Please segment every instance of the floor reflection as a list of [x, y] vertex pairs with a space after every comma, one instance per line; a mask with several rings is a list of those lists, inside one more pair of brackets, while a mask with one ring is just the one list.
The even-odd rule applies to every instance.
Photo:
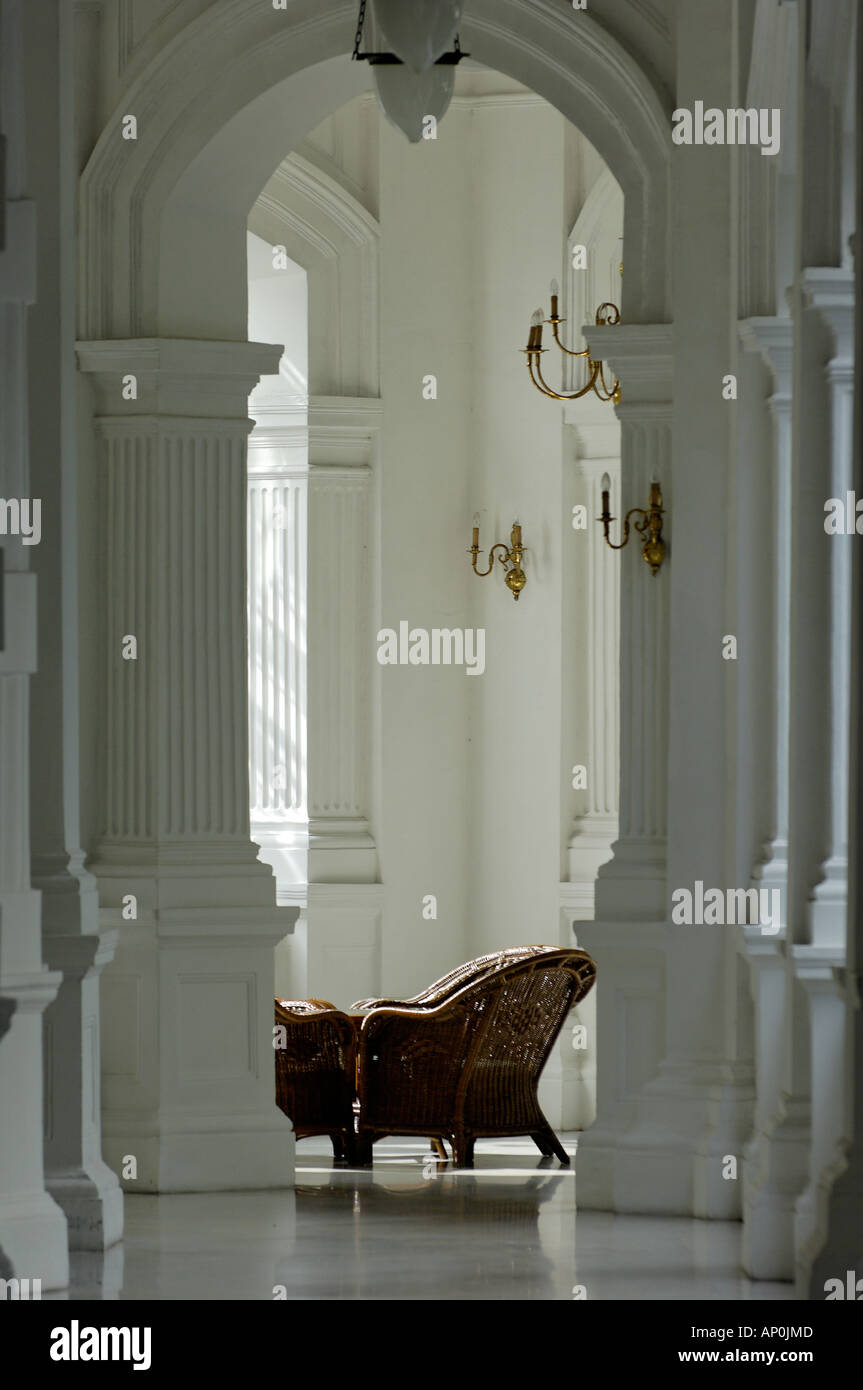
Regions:
[[[335, 1168], [328, 1139], [298, 1144], [296, 1190], [127, 1196], [125, 1241], [106, 1252], [73, 1254], [70, 1291], [43, 1297], [74, 1300], [424, 1300], [573, 1300], [577, 1288], [587, 1300], [793, 1299], [792, 1285], [749, 1282], [740, 1269], [742, 1224], [586, 1211], [576, 1214], [577, 1162], [568, 1168], [540, 1157], [528, 1138], [478, 1143], [474, 1171], [458, 1171], [432, 1157], [424, 1140], [390, 1139], [376, 1145], [373, 1170]], [[575, 1136], [565, 1136], [566, 1147], [575, 1154]]]
[[[371, 1171], [333, 1170], [313, 1180], [308, 1168], [298, 1171], [296, 1197], [296, 1260], [285, 1260], [276, 1271], [288, 1299], [554, 1299], [571, 1296], [574, 1266], [574, 1189], [572, 1172], [551, 1160], [523, 1155], [489, 1155], [479, 1171], [461, 1172], [416, 1152], [391, 1153]], [[557, 1210], [558, 1220], [540, 1222], [543, 1210]]]

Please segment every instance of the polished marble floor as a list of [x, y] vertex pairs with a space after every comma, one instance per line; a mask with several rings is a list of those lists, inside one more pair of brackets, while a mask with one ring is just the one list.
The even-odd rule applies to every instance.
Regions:
[[[126, 1239], [106, 1257], [76, 1256], [70, 1297], [160, 1300], [561, 1300], [792, 1299], [791, 1284], [752, 1283], [739, 1272], [740, 1224], [576, 1211], [576, 1170], [540, 1157], [529, 1140], [479, 1141], [474, 1171], [455, 1171], [432, 1158], [425, 1140], [388, 1140], [376, 1146], [373, 1171], [334, 1168], [329, 1142], [311, 1139], [297, 1145], [296, 1191], [126, 1196]], [[575, 1135], [563, 1138], [566, 1148], [575, 1154]]]

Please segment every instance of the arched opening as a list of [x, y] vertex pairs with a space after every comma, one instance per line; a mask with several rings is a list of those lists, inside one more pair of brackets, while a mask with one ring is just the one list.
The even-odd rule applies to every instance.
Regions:
[[[176, 1046], [184, 1114], [169, 1164], [163, 1137], [151, 1140], [156, 1187], [187, 1182], [183, 1131], [199, 1105], [212, 1125], [210, 1183], [240, 1179], [236, 1155], [255, 1146], [228, 1115], [231, 1096], [215, 1084], [222, 1072], [241, 1080], [260, 1135], [274, 1123], [264, 1117], [273, 946], [286, 935], [269, 878], [250, 860], [246, 793], [245, 593], [238, 593], [245, 539], [228, 518], [245, 483], [245, 397], [258, 377], [276, 373], [281, 349], [247, 344], [246, 236], [248, 215], [308, 273], [311, 313], [334, 248], [355, 258], [357, 340], [340, 331], [336, 356], [310, 341], [308, 658], [338, 690], [337, 717], [317, 744], [309, 728], [309, 934], [304, 966], [309, 980], [329, 977], [340, 1002], [387, 987], [406, 988], [493, 942], [552, 937], [561, 909], [562, 801], [559, 656], [548, 684], [536, 683], [544, 638], [560, 653], [562, 573], [550, 540], [560, 532], [564, 469], [559, 410], [532, 392], [517, 356], [531, 310], [560, 264], [565, 237], [580, 209], [563, 179], [567, 122], [581, 131], [614, 171], [625, 198], [626, 276], [622, 286], [627, 354], [643, 354], [638, 325], [666, 315], [667, 291], [668, 135], [657, 90], [614, 39], [591, 21], [542, 11], [539, 39], [526, 49], [517, 32], [522, 1], [506, 6], [477, 3], [463, 35], [477, 61], [519, 88], [513, 110], [497, 111], [488, 128], [524, 118], [554, 130], [557, 165], [533, 158], [544, 142], [528, 135], [520, 158], [547, 215], [543, 243], [528, 235], [495, 260], [482, 254], [481, 214], [471, 234], [472, 264], [461, 255], [457, 222], [427, 248], [440, 267], [427, 281], [404, 265], [381, 283], [380, 302], [404, 338], [381, 336], [380, 376], [364, 310], [373, 298], [374, 226], [387, 212], [357, 196], [357, 169], [347, 198], [332, 200], [333, 167], [310, 160], [302, 144], [319, 123], [363, 91], [369, 79], [342, 55], [348, 42], [338, 7], [328, 6], [303, 27], [264, 12], [244, 16], [243, 53], [231, 48], [231, 83], [222, 83], [223, 42], [236, 6], [226, 6], [200, 41], [192, 72], [186, 30], [161, 54], [159, 87], [176, 64], [189, 78], [170, 110], [144, 72], [137, 95], [141, 140], [120, 159], [107, 131], [84, 173], [83, 366], [97, 375], [97, 428], [118, 461], [130, 447], [153, 459], [188, 507], [188, 477], [223, 476], [210, 521], [192, 527], [175, 508], [174, 577], [185, 611], [175, 612], [176, 684], [156, 687], [163, 718], [151, 726], [159, 775], [149, 823], [118, 823], [93, 860], [109, 911], [135, 867], [158, 929], [135, 963], [130, 933], [105, 977], [109, 996], [121, 980], [139, 979], [122, 1012], [136, 1002], [146, 1057]], [[465, 517], [486, 510], [485, 541], [538, 501], [529, 466], [537, 451], [554, 460], [534, 529], [534, 594], [549, 582], [556, 597], [534, 626], [496, 589], [455, 565], [435, 573], [441, 542], [461, 550]], [[491, 664], [480, 684], [450, 670], [384, 672], [376, 662], [356, 684], [379, 628], [450, 628], [460, 611], [464, 629], [487, 629]], [[219, 633], [219, 679], [229, 673], [233, 709], [212, 702], [178, 763], [164, 730], [188, 728], [209, 669], [183, 667], [182, 631], [204, 623]], [[151, 391], [142, 398], [133, 446], [108, 410], [111, 371], [137, 351]], [[452, 474], [452, 490], [434, 493], [421, 530], [388, 517], [381, 478], [395, 495], [432, 474], [442, 458]], [[388, 704], [382, 677], [430, 679], [416, 688], [433, 733], [412, 767], [398, 757], [412, 714], [403, 694]], [[538, 814], [525, 822], [516, 892], [507, 893], [499, 867], [512, 838], [511, 773], [531, 786]], [[478, 814], [457, 826], [425, 802], [422, 790], [449, 763], [467, 807], [476, 786]], [[214, 1050], [195, 1045], [194, 1022], [235, 994], [245, 1021]], [[537, 703], [542, 718], [529, 727], [543, 754], [509, 770], [497, 753], [514, 721]], [[409, 295], [421, 294], [438, 343], [427, 372], [410, 359]], [[487, 340], [506, 345], [506, 367], [482, 355], [480, 336], [450, 332], [445, 305], [461, 319], [473, 293]], [[439, 379], [437, 422], [418, 453], [412, 434], [415, 397], [426, 377]], [[458, 188], [472, 198], [466, 164], [440, 139], [436, 175], [442, 203]], [[495, 218], [507, 219], [506, 142], [489, 135]], [[162, 1133], [163, 1093], [143, 1085], [145, 1066], [136, 1075], [141, 1128]], [[286, 1172], [283, 1147], [244, 1164], [254, 1186]], [[189, 556], [222, 585], [218, 596], [182, 583]], [[142, 548], [137, 601], [164, 582]], [[532, 426], [508, 414], [500, 392], [511, 376]], [[174, 984], [152, 1001], [140, 983], [148, 971], [166, 969]], [[136, 482], [159, 528], [164, 505], [143, 470]], [[108, 715], [122, 724], [131, 695], [117, 684], [108, 691]], [[425, 927], [414, 938], [384, 929], [384, 906], [392, 922], [406, 914]], [[635, 386], [622, 435], [644, 439]], [[159, 943], [167, 923], [189, 946], [186, 962]], [[390, 194], [408, 248], [414, 207]], [[430, 189], [392, 144], [398, 178]], [[231, 898], [219, 896], [206, 866], [217, 853]], [[446, 279], [447, 254], [460, 266], [464, 305]], [[204, 810], [204, 784], [224, 801], [220, 821]], [[666, 467], [664, 435], [648, 447], [650, 468]], [[169, 611], [158, 603], [145, 614], [158, 638]], [[465, 427], [478, 400], [489, 428], [480, 435]], [[372, 830], [388, 816], [388, 865]], [[278, 243], [267, 225], [294, 201]], [[662, 648], [642, 622], [642, 639], [661, 668]], [[248, 921], [255, 922], [256, 961], [249, 977]], [[177, 865], [166, 887], [164, 842]], [[467, 759], [452, 741], [452, 728], [471, 746]], [[478, 146], [485, 138], [482, 118], [470, 118]], [[437, 898], [441, 915], [424, 917], [425, 901]], [[414, 545], [418, 563], [394, 565]], [[109, 1073], [120, 1038], [105, 1046]], [[528, 891], [539, 862], [541, 894]], [[109, 463], [107, 475], [132, 481]]]

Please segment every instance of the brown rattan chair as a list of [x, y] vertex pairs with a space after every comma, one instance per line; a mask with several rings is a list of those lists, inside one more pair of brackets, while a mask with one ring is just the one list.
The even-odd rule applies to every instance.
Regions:
[[324, 1000], [293, 1001], [276, 999], [274, 1022], [285, 1030], [274, 1035], [277, 1104], [291, 1120], [296, 1138], [301, 1139], [313, 1135], [328, 1134], [332, 1142], [335, 1159], [349, 1158], [353, 1154], [356, 1036], [353, 1020]]
[[461, 968], [468, 982], [453, 982], [454, 971], [435, 987], [444, 996], [436, 1002], [425, 997], [375, 1007], [360, 1021], [357, 1064], [359, 1108], [355, 1157], [360, 1164], [371, 1164], [373, 1142], [389, 1134], [430, 1136], [451, 1141], [457, 1167], [472, 1167], [476, 1137], [530, 1134], [542, 1154], [569, 1163], [569, 1158], [540, 1108], [537, 1095], [539, 1076], [570, 1009], [586, 995], [595, 979], [595, 966], [585, 951], [534, 946], [501, 953], [502, 964], [487, 966], [487, 958]]

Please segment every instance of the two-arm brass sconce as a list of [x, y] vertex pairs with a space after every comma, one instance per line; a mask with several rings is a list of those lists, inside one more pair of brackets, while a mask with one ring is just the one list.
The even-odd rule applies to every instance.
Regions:
[[479, 577], [486, 577], [492, 572], [496, 551], [503, 552], [496, 557], [507, 570], [504, 581], [517, 601], [526, 583], [526, 576], [520, 565], [526, 548], [522, 545], [521, 525], [517, 521], [513, 523], [509, 548], [502, 542], [494, 544], [488, 552], [489, 566], [487, 570], [481, 572], [477, 567], [477, 560], [480, 553], [478, 516], [474, 516], [472, 545], [467, 552], [472, 556], [472, 568]]
[[[558, 400], [576, 400], [593, 391], [601, 401], [619, 404], [621, 399], [621, 390], [619, 381], [616, 377], [610, 385], [606, 382], [603, 362], [592, 360], [589, 349], [578, 351], [568, 349], [561, 341], [558, 326], [566, 321], [558, 313], [559, 292], [557, 282], [551, 281], [551, 313], [549, 319], [543, 320], [541, 309], [536, 310], [532, 316], [527, 347], [521, 350], [526, 355], [529, 374], [536, 389], [550, 398]], [[588, 377], [586, 384], [574, 393], [560, 393], [553, 390], [544, 380], [540, 362], [540, 355], [547, 350], [542, 347], [542, 322], [550, 323], [554, 340], [561, 352], [570, 357], [587, 359]], [[620, 320], [620, 312], [617, 306], [610, 302], [604, 302], [596, 309], [595, 322], [596, 326], [617, 325]]]
[[609, 538], [609, 526], [616, 519], [610, 515], [609, 506], [610, 478], [606, 473], [602, 480], [602, 516], [596, 519], [602, 523], [605, 539], [610, 548], [618, 550], [626, 546], [630, 535], [630, 517], [637, 514], [642, 519], [633, 523], [635, 529], [643, 538], [642, 557], [655, 577], [665, 556], [666, 546], [662, 539], [663, 513], [661, 488], [658, 480], [651, 483], [648, 509], [633, 508], [628, 511], [623, 521], [623, 540], [616, 545]]

